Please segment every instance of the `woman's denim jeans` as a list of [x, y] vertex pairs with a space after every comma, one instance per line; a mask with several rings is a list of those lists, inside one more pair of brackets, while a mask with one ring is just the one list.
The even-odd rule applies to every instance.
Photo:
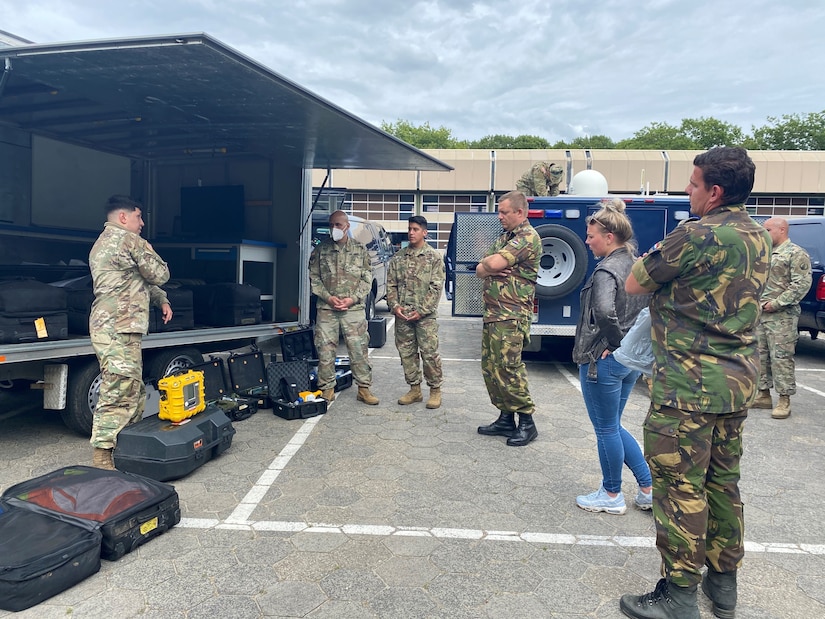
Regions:
[[609, 354], [606, 358], [597, 360], [598, 380], [594, 382], [588, 380], [589, 363], [580, 366], [579, 375], [582, 392], [587, 410], [596, 434], [599, 458], [603, 477], [603, 486], [608, 492], [616, 493], [621, 491], [622, 465], [627, 463], [640, 487], [649, 487], [652, 483], [651, 473], [638, 443], [628, 431], [621, 426], [621, 417], [630, 393], [641, 372], [628, 369]]

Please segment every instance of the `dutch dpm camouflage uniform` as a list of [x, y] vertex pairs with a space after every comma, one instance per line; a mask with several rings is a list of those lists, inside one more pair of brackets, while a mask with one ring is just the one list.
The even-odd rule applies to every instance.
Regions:
[[[334, 389], [335, 383], [334, 361], [339, 339], [343, 335], [349, 353], [353, 378], [358, 385], [368, 387], [372, 382], [372, 372], [368, 357], [368, 338], [365, 308], [365, 302], [371, 290], [371, 267], [368, 253], [363, 244], [349, 237], [342, 246], [328, 237], [313, 250], [309, 263], [311, 292], [317, 296], [317, 315], [314, 338], [319, 358], [318, 377], [318, 388], [322, 390]], [[355, 303], [346, 311], [335, 311], [328, 302], [331, 296], [354, 299]]]
[[650, 410], [644, 425], [645, 454], [653, 476], [653, 507], [657, 531], [657, 545], [663, 559], [662, 574], [680, 588], [698, 584], [705, 562], [718, 572], [734, 572], [743, 559], [743, 512], [738, 486], [742, 450], [741, 431], [758, 377], [755, 329], [759, 314], [759, 299], [769, 274], [770, 235], [748, 216], [743, 204], [716, 207], [697, 221], [684, 223], [669, 234], [656, 249], [635, 263], [631, 272], [642, 287], [653, 292], [651, 311], [654, 362]]
[[443, 259], [439, 253], [426, 243], [420, 248], [406, 247], [394, 256], [389, 265], [387, 288], [387, 304], [392, 314], [399, 305], [408, 313], [416, 310], [423, 318], [414, 322], [396, 319], [395, 324], [395, 342], [399, 353], [407, 384], [416, 385], [421, 383], [420, 355], [424, 378], [430, 388], [440, 388], [443, 380], [441, 360], [438, 350], [438, 334], [437, 311], [445, 278]]
[[805, 250], [787, 239], [772, 251], [769, 279], [761, 297], [761, 305], [770, 302], [775, 311], [762, 313], [757, 330], [760, 365], [759, 390], [767, 390], [775, 386], [780, 395], [794, 395], [796, 391], [794, 359], [796, 345], [798, 338], [798, 319], [801, 312], [799, 303], [809, 290], [812, 283], [810, 258]]
[[158, 287], [168, 281], [170, 275], [168, 266], [142, 237], [112, 222], [106, 222], [103, 231], [90, 251], [89, 261], [94, 287], [95, 298], [90, 315], [90, 338], [101, 368], [101, 382], [98, 401], [94, 413], [91, 443], [95, 448], [112, 449], [116, 444], [118, 434], [126, 425], [141, 420], [145, 405], [145, 389], [142, 377], [141, 339], [148, 331], [150, 303], [160, 307], [168, 302], [166, 293]]
[[530, 170], [523, 174], [516, 184], [516, 189], [528, 196], [557, 196], [560, 192], [559, 186], [564, 176], [563, 168], [557, 164], [548, 162], [538, 162], [532, 166]]
[[532, 314], [536, 280], [542, 251], [540, 238], [527, 220], [511, 231], [505, 231], [488, 252], [488, 256], [497, 253], [504, 257], [512, 270], [510, 276], [490, 276], [485, 278], [483, 288], [484, 314], [484, 325], [482, 341], [482, 372], [492, 404], [500, 411], [510, 413], [531, 414], [536, 410], [529, 392], [526, 369], [522, 359], [522, 350], [525, 343], [529, 343], [529, 332]]

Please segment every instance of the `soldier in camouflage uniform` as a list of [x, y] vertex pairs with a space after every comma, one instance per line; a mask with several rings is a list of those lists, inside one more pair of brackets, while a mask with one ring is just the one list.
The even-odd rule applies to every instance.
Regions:
[[372, 372], [368, 357], [368, 339], [365, 303], [371, 291], [372, 276], [369, 256], [364, 245], [349, 236], [350, 223], [345, 211], [335, 211], [329, 218], [331, 237], [321, 242], [312, 252], [309, 263], [311, 292], [317, 296], [317, 315], [314, 338], [319, 358], [318, 375], [318, 386], [323, 392], [323, 397], [330, 402], [334, 399], [335, 375], [334, 361], [339, 338], [343, 335], [350, 358], [353, 377], [358, 386], [357, 400], [375, 406], [380, 402], [370, 391]]
[[167, 265], [140, 234], [144, 224], [140, 205], [125, 196], [114, 195], [107, 202], [104, 229], [91, 250], [89, 260], [95, 295], [89, 322], [90, 336], [101, 370], [99, 398], [94, 411], [91, 443], [94, 448], [93, 464], [99, 468], [114, 469], [112, 454], [119, 432], [125, 427], [142, 419], [145, 404], [145, 388], [142, 378], [141, 339], [148, 331], [150, 302], [160, 308], [165, 323], [171, 320], [173, 313], [165, 292], [159, 286], [168, 281], [170, 274]]
[[395, 343], [400, 355], [406, 383], [411, 386], [409, 391], [398, 400], [399, 404], [406, 405], [423, 401], [420, 385], [422, 373], [419, 365], [423, 365], [423, 375], [431, 391], [425, 408], [436, 409], [441, 406], [441, 387], [443, 380], [441, 360], [438, 350], [438, 334], [437, 311], [445, 278], [443, 257], [426, 242], [428, 222], [423, 216], [413, 216], [408, 219], [408, 233], [409, 245], [396, 254], [390, 262], [387, 283], [387, 301], [390, 312], [395, 315]]
[[[528, 204], [524, 193], [513, 191], [502, 196], [498, 203], [498, 218], [505, 230], [476, 268], [477, 277], [484, 279], [483, 292], [484, 309], [482, 347], [482, 372], [492, 404], [501, 411], [499, 418], [491, 424], [478, 427], [479, 434], [507, 436], [507, 444], [511, 446], [525, 446], [538, 436], [533, 417], [535, 407], [528, 388], [526, 369], [522, 359], [523, 345], [528, 343], [536, 281], [542, 250], [539, 236], [527, 220]], [[519, 413], [519, 424], [515, 425], [515, 413]]]
[[560, 194], [559, 185], [563, 179], [564, 173], [563, 168], [557, 164], [548, 162], [538, 162], [532, 166], [530, 170], [523, 174], [516, 184], [516, 189], [528, 196], [556, 196]]
[[[624, 595], [619, 608], [633, 618], [698, 619], [697, 586], [700, 581], [718, 617], [733, 617], [736, 600], [736, 574], [744, 555], [742, 504], [738, 487], [742, 449], [742, 428], [759, 379], [755, 328], [760, 314], [760, 297], [768, 278], [771, 245], [768, 233], [749, 217], [744, 204], [753, 186], [755, 167], [745, 149], [721, 147], [696, 156], [688, 188], [692, 212], [701, 219], [678, 226], [652, 251], [634, 264], [625, 286], [630, 294], [654, 293], [650, 306], [654, 358], [650, 410], [644, 425], [644, 450], [653, 478], [653, 507], [663, 576], [653, 592], [641, 596]], [[703, 564], [709, 568], [703, 577]]]
[[788, 222], [782, 218], [776, 217], [767, 220], [763, 225], [771, 236], [773, 247], [769, 279], [761, 298], [762, 314], [757, 330], [760, 365], [759, 395], [751, 408], [773, 408], [770, 389], [775, 384], [780, 399], [772, 412], [773, 419], [784, 419], [791, 415], [790, 396], [796, 393], [794, 358], [798, 332], [798, 319], [801, 312], [800, 303], [812, 285], [812, 278], [810, 257], [804, 249], [791, 242], [788, 237]]

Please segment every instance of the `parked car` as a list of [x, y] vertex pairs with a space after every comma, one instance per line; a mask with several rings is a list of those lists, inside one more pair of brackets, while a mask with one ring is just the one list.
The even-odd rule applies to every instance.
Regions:
[[804, 248], [810, 256], [812, 269], [812, 286], [801, 302], [801, 314], [799, 318], [798, 327], [799, 331], [808, 331], [814, 340], [820, 331], [825, 331], [825, 266], [825, 217], [819, 216], [810, 216], [801, 218], [789, 219], [789, 236], [791, 241]]
[[[349, 236], [362, 243], [369, 253], [372, 272], [372, 284], [370, 296], [365, 303], [367, 321], [375, 315], [375, 304], [386, 297], [387, 285], [388, 264], [395, 252], [389, 236], [385, 229], [380, 224], [369, 221], [359, 217], [350, 215], [349, 219], [350, 225]], [[330, 231], [327, 213], [313, 213], [313, 231], [312, 241], [315, 246], [330, 236]], [[311, 301], [311, 319], [314, 323], [316, 300], [313, 294]]]

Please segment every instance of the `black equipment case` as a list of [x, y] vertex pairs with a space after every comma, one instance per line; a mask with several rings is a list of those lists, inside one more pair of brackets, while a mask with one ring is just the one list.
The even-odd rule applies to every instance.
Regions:
[[69, 588], [100, 570], [102, 533], [98, 530], [86, 528], [43, 514], [37, 513], [0, 501], [0, 609], [11, 611], [20, 611], [31, 607]]
[[294, 392], [310, 391], [309, 365], [306, 361], [291, 361], [279, 363], [268, 363], [266, 369], [269, 391], [273, 398], [273, 414], [288, 420], [303, 419], [327, 413], [328, 402], [322, 399], [306, 402], [299, 402], [291, 400], [291, 396], [282, 393], [282, 378], [294, 385]]
[[169, 323], [164, 323], [161, 309], [153, 305], [150, 307], [149, 328], [149, 333], [194, 329], [194, 308], [193, 293], [191, 289], [181, 288], [164, 288], [174, 315]]
[[369, 347], [372, 348], [380, 348], [384, 346], [387, 338], [386, 333], [386, 317], [382, 316], [368, 321]]
[[70, 333], [89, 335], [89, 321], [92, 304], [94, 300], [94, 293], [89, 280], [89, 288], [67, 288], [67, 301], [68, 327]]
[[236, 395], [227, 388], [224, 360], [220, 358], [212, 358], [208, 361], [191, 367], [190, 369], [203, 372], [204, 376], [205, 398], [208, 403], [213, 403], [221, 409], [231, 421], [240, 421], [248, 418], [257, 412], [259, 408], [259, 402], [257, 398]]
[[281, 349], [283, 361], [307, 360], [311, 365], [317, 365], [318, 361], [318, 356], [314, 341], [314, 330], [311, 328], [301, 328], [296, 330], [284, 332], [281, 337]]
[[100, 529], [102, 536], [101, 558], [115, 561], [151, 539], [162, 534], [180, 521], [179, 497], [173, 486], [127, 473], [72, 465], [9, 487], [1, 496], [11, 505], [66, 520], [75, 521], [82, 527]]
[[9, 344], [66, 339], [68, 338], [67, 296], [65, 289], [33, 280], [9, 280], [0, 282], [0, 343]]
[[194, 313], [194, 319], [197, 324], [213, 326], [232, 326], [260, 324], [262, 316], [262, 308], [260, 298], [261, 293], [259, 289], [248, 284], [228, 283], [207, 284], [193, 287]]
[[179, 424], [167, 422], [154, 415], [128, 426], [120, 432], [114, 454], [114, 462], [117, 469], [162, 481], [177, 479], [185, 476], [228, 449], [236, 432], [231, 422], [221, 409], [213, 404], [208, 404], [205, 410]]
[[248, 398], [255, 398], [257, 403], [257, 409], [267, 409], [272, 408], [272, 401], [269, 395], [269, 389], [266, 374], [264, 355], [259, 351], [254, 351], [250, 353], [231, 355], [227, 361], [231, 385], [233, 393]]

